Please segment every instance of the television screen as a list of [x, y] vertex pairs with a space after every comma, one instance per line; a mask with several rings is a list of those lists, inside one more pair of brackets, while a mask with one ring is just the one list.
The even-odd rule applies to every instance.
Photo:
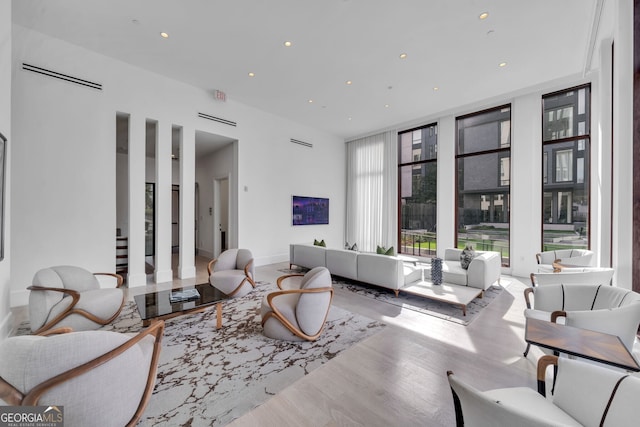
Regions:
[[329, 198], [323, 198], [299, 196], [292, 196], [292, 211], [293, 225], [304, 225], [327, 224], [329, 223]]

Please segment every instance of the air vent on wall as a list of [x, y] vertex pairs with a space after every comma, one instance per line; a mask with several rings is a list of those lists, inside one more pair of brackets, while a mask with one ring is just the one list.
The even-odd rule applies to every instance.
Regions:
[[25, 63], [22, 64], [22, 69], [28, 71], [34, 72], [43, 75], [55, 78], [69, 82], [98, 90], [102, 90], [102, 84], [90, 81], [76, 77], [43, 68], [32, 65]]
[[310, 148], [314, 147], [313, 146], [313, 144], [311, 143], [296, 139], [291, 138], [289, 142]]
[[213, 121], [231, 126], [236, 127], [237, 123], [232, 121], [217, 117], [202, 113], [198, 113], [198, 117]]

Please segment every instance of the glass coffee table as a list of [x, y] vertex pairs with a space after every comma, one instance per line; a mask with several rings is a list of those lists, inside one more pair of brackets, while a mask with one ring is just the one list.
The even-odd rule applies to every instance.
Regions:
[[[216, 328], [222, 328], [222, 302], [230, 297], [207, 283], [185, 287], [148, 293], [134, 296], [134, 299], [144, 326], [148, 326], [152, 320], [161, 319], [167, 319], [181, 315], [203, 311], [208, 308], [214, 305], [216, 306]], [[199, 294], [199, 298], [181, 301], [171, 303], [170, 297], [172, 293], [183, 291], [188, 291], [193, 289], [197, 290]]]

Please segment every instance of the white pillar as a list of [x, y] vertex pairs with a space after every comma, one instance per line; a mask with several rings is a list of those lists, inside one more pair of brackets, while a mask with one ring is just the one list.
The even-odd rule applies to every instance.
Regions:
[[619, 287], [631, 289], [633, 280], [632, 270], [633, 258], [633, 186], [633, 60], [633, 38], [634, 30], [633, 26], [634, 6], [632, 1], [617, 1], [616, 6], [614, 45], [614, 84], [613, 93], [614, 103], [613, 108], [614, 112], [613, 125], [614, 132], [613, 149], [614, 154], [613, 229], [613, 264], [616, 269], [614, 281]]
[[437, 257], [444, 257], [444, 251], [445, 249], [454, 247], [456, 228], [455, 220], [457, 207], [455, 204], [456, 200], [456, 191], [455, 184], [457, 167], [455, 155], [455, 119], [452, 115], [440, 119], [438, 123], [438, 142], [437, 165], [437, 196], [438, 200], [437, 207]]
[[180, 134], [180, 215], [179, 223], [180, 231], [180, 244], [178, 274], [181, 279], [191, 278], [196, 276], [195, 260], [195, 130], [190, 127], [182, 127]]
[[156, 158], [155, 217], [155, 237], [156, 241], [155, 268], [154, 279], [156, 283], [171, 282], [173, 278], [171, 263], [172, 231], [171, 217], [172, 175], [171, 151], [172, 129], [171, 122], [165, 119], [157, 122], [156, 137]]
[[128, 170], [129, 179], [128, 188], [129, 224], [128, 247], [128, 272], [127, 283], [129, 287], [146, 286], [145, 257], [145, 170], [146, 156], [145, 152], [146, 136], [146, 119], [141, 116], [129, 116]]

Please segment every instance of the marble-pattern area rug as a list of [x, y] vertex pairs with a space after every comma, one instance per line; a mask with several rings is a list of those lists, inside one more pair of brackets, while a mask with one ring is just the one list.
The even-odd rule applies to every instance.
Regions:
[[[353, 293], [406, 309], [437, 317], [445, 320], [464, 325], [468, 325], [481, 313], [482, 309], [489, 305], [508, 285], [509, 281], [501, 279], [501, 285], [493, 285], [484, 292], [483, 298], [475, 298], [467, 307], [465, 317], [460, 307], [451, 304], [401, 292], [397, 298], [392, 290], [339, 277], [333, 275], [333, 284], [336, 292], [344, 291]], [[300, 274], [309, 270], [305, 268], [295, 268], [278, 270], [286, 274]]]
[[[155, 390], [138, 426], [223, 426], [264, 402], [275, 394], [353, 345], [383, 328], [383, 324], [336, 307], [332, 307], [322, 335], [314, 342], [289, 342], [270, 339], [262, 334], [260, 307], [262, 299], [268, 292], [277, 290], [275, 284], [259, 282], [255, 290], [244, 297], [225, 301], [223, 305], [223, 328], [216, 330], [215, 308], [199, 313], [185, 315], [167, 320], [163, 339]], [[126, 304], [117, 320], [102, 329], [122, 332], [137, 332], [143, 327], [134, 302]], [[29, 333], [27, 323], [17, 332]]]

